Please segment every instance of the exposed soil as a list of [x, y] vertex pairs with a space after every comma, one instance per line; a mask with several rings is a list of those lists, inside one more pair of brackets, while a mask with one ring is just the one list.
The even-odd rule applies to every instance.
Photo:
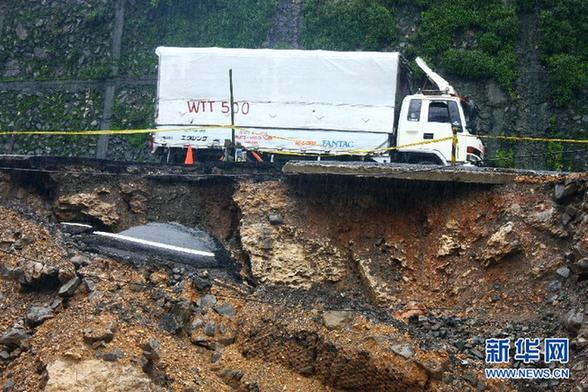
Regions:
[[[248, 391], [369, 390], [395, 391], [542, 390], [584, 390], [588, 380], [587, 356], [588, 318], [585, 314], [588, 268], [588, 204], [586, 178], [574, 177], [561, 184], [537, 181], [501, 186], [481, 186], [324, 177], [240, 179], [225, 177], [197, 178], [187, 181], [149, 177], [139, 170], [121, 175], [25, 174], [0, 176], [0, 340], [0, 386], [17, 391], [89, 390], [105, 383], [103, 375], [135, 390], [244, 390]], [[236, 263], [241, 265], [240, 279], [214, 278], [206, 271], [175, 263], [136, 265], [89, 252], [81, 240], [58, 224], [64, 220], [91, 224], [103, 230], [119, 231], [145, 222], [177, 222], [206, 230], [223, 243]], [[492, 382], [484, 378], [484, 340], [491, 337], [570, 337], [570, 359], [571, 379], [566, 381]], [[72, 381], [71, 370], [84, 376]]]

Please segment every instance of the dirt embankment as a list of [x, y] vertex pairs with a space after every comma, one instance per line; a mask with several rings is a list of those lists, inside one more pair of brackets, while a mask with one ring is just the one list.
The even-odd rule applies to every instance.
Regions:
[[[138, 174], [120, 176], [44, 175], [36, 178], [0, 176], [0, 276], [0, 383], [8, 390], [91, 390], [92, 386], [109, 382], [121, 390], [380, 390], [572, 390], [587, 384], [586, 344], [588, 337], [584, 303], [588, 265], [588, 205], [586, 180], [578, 179], [559, 184], [523, 183], [499, 187], [427, 184], [373, 180], [296, 179], [248, 180], [210, 179], [177, 183], [146, 178]], [[207, 230], [222, 242], [241, 269], [242, 281], [212, 279], [209, 272], [179, 265], [142, 264], [139, 268], [95, 253], [56, 223], [65, 219], [115, 231], [151, 221], [173, 221]], [[572, 379], [564, 382], [492, 383], [484, 378], [484, 338], [495, 337], [570, 337]]]

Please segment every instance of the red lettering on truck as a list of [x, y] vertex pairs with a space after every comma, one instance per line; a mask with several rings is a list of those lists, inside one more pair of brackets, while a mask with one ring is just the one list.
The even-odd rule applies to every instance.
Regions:
[[[231, 110], [229, 101], [222, 101], [218, 102], [213, 100], [193, 100], [191, 101], [187, 101], [188, 109], [188, 113], [204, 113], [208, 111], [212, 113], [214, 112], [214, 107], [219, 104], [221, 105], [221, 113], [226, 115], [230, 114]], [[251, 106], [249, 102], [234, 102], [233, 110], [235, 114], [239, 114], [248, 115], [250, 111], [250, 106]]]
[[189, 113], [199, 113], [200, 105], [200, 101], [189, 101], [187, 102], [188, 106], [188, 109]]

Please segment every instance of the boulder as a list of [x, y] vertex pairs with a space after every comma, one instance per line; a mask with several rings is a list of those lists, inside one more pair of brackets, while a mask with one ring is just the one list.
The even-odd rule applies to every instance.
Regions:
[[237, 314], [236, 313], [234, 306], [228, 303], [223, 303], [225, 304], [218, 305], [213, 308], [217, 313], [223, 316], [229, 317], [233, 317]]
[[341, 329], [349, 327], [353, 321], [354, 317], [354, 313], [350, 311], [333, 310], [323, 312], [323, 323], [326, 328], [331, 329]]
[[415, 353], [414, 351], [409, 345], [405, 344], [392, 344], [390, 348], [392, 352], [396, 354], [401, 356], [406, 359], [410, 359], [414, 357]]
[[563, 184], [556, 184], [554, 190], [554, 197], [556, 201], [560, 202], [566, 199], [571, 196], [575, 195], [579, 189], [578, 184], [574, 181], [568, 181]]
[[155, 387], [149, 378], [137, 368], [130, 366], [125, 366], [115, 362], [107, 362], [99, 360], [89, 360], [77, 362], [73, 361], [58, 360], [47, 365], [48, 380], [44, 392], [73, 391], [84, 392], [99, 391], [124, 392], [129, 391], [146, 392], [155, 390]]
[[209, 308], [216, 304], [217, 300], [215, 296], [211, 294], [206, 294], [201, 298], [197, 300], [197, 305], [203, 308]]
[[70, 221], [75, 220], [81, 216], [98, 221], [106, 226], [112, 227], [120, 221], [120, 216], [114, 203], [107, 202], [102, 200], [100, 195], [96, 193], [81, 193], [66, 196], [62, 196], [57, 200], [55, 212], [59, 220]]
[[27, 324], [33, 327], [41, 324], [45, 321], [53, 317], [54, 316], [52, 307], [47, 306], [31, 306], [27, 312], [25, 317]]
[[567, 330], [574, 334], [578, 332], [582, 325], [584, 320], [584, 313], [581, 311], [570, 310], [567, 314], [564, 321], [565, 326]]
[[271, 225], [279, 225], [283, 224], [284, 221], [282, 216], [280, 214], [274, 213], [268, 215], [268, 220]]
[[451, 236], [443, 234], [440, 239], [440, 246], [437, 253], [437, 256], [440, 257], [448, 256], [454, 254], [459, 251], [462, 247], [458, 240]]
[[205, 335], [206, 335], [210, 337], [214, 337], [216, 332], [216, 325], [214, 321], [209, 321], [204, 327], [203, 332], [204, 330]]
[[588, 272], [588, 257], [586, 257], [576, 261], [575, 266], [578, 271], [578, 273], [583, 274], [587, 274]]
[[508, 222], [501, 227], [489, 238], [481, 255], [480, 254], [480, 259], [484, 264], [486, 266], [499, 261], [510, 255], [517, 253], [521, 250], [521, 245], [516, 235], [513, 230], [514, 225], [512, 222]]
[[142, 345], [143, 353], [144, 356], [147, 360], [154, 361], [158, 360], [160, 357], [160, 342], [157, 340], [150, 340]]
[[5, 346], [9, 348], [14, 348], [19, 347], [24, 340], [30, 338], [30, 334], [28, 330], [22, 326], [17, 324], [5, 332], [0, 338], [0, 344]]
[[83, 338], [85, 342], [89, 344], [93, 344], [97, 342], [103, 342], [107, 343], [111, 341], [114, 337], [115, 326], [111, 325], [107, 325], [109, 326], [105, 326], [94, 328], [88, 328], [83, 331]]
[[75, 292], [80, 285], [82, 281], [81, 280], [77, 275], [66, 283], [60, 288], [58, 293], [60, 296], [67, 297], [73, 296]]

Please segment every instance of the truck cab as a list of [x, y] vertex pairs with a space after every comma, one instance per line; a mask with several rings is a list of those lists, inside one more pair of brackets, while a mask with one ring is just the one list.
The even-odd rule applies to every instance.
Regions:
[[[451, 156], [452, 144], [450, 138], [453, 134], [452, 127], [456, 126], [458, 130], [457, 136], [458, 142], [456, 152], [456, 162], [478, 164], [483, 160], [484, 147], [480, 139], [474, 136], [467, 127], [466, 118], [460, 97], [438, 92], [420, 92], [404, 97], [399, 116], [396, 137], [396, 146], [408, 145], [409, 147], [399, 149], [400, 155], [408, 157], [409, 163], [430, 163], [447, 164]], [[434, 141], [438, 139], [444, 140], [427, 144], [419, 144], [428, 140]]]
[[[406, 96], [403, 100], [398, 118], [395, 144], [398, 148], [398, 160], [410, 163], [422, 163], [445, 164], [450, 160], [452, 147], [453, 128], [457, 127], [457, 138], [456, 161], [462, 163], [480, 164], [483, 160], [484, 154], [484, 147], [482, 141], [473, 134], [472, 128], [468, 127], [467, 121], [472, 119], [467, 118], [464, 108], [468, 103], [464, 98], [460, 97], [452, 86], [439, 75], [430, 69], [422, 59], [417, 58], [416, 62], [425, 73], [431, 82], [437, 86], [438, 90], [430, 90], [420, 91], [416, 94]], [[428, 139], [432, 143], [426, 143]]]

